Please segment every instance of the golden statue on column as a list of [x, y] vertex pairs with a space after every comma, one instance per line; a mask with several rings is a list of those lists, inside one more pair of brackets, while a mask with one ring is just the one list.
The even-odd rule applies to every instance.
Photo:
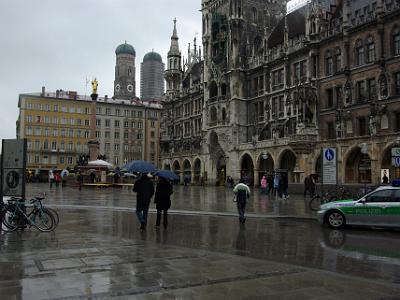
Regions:
[[97, 94], [98, 82], [96, 78], [91, 82], [92, 86], [92, 92], [93, 94]]

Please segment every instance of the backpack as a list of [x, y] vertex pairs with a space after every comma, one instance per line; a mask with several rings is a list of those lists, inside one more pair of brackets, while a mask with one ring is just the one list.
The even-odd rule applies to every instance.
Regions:
[[247, 192], [244, 190], [238, 190], [236, 197], [237, 204], [238, 203], [242, 203], [240, 204], [246, 203], [247, 199]]

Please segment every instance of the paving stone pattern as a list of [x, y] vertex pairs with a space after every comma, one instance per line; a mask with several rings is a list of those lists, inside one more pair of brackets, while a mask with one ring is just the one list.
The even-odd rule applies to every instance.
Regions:
[[[0, 299], [382, 299], [396, 299], [400, 292], [400, 286], [340, 275], [329, 272], [311, 269], [233, 254], [163, 244], [162, 240], [167, 231], [161, 230], [156, 232], [160, 240], [153, 241], [147, 239], [146, 233], [137, 233], [134, 238], [124, 238], [110, 233], [107, 228], [114, 225], [107, 223], [103, 224], [96, 219], [99, 224], [86, 227], [62, 225], [55, 233], [42, 233], [31, 231], [0, 235], [1, 252], [0, 259]], [[86, 224], [85, 218], [91, 220], [91, 212], [77, 211], [69, 216], [63, 216], [67, 224], [81, 223]]]

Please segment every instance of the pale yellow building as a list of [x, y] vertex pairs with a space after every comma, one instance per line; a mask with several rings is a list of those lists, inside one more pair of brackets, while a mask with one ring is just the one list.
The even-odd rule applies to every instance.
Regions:
[[17, 138], [27, 138], [27, 167], [36, 171], [40, 171], [45, 174], [51, 169], [61, 170], [68, 167], [72, 169], [77, 165], [79, 156], [88, 153], [87, 143], [91, 140], [96, 140], [100, 143], [99, 154], [116, 167], [121, 167], [131, 160], [147, 160], [158, 166], [160, 158], [159, 147], [161, 104], [154, 102], [142, 102], [137, 99], [128, 100], [99, 97], [94, 101], [88, 96], [79, 95], [75, 92], [56, 91], [55, 93], [46, 92], [43, 88], [41, 93], [20, 94], [19, 99], [19, 117], [17, 123]]
[[94, 113], [92, 101], [79, 99], [79, 96], [73, 92], [58, 91], [55, 93], [47, 93], [43, 88], [42, 93], [22, 94], [19, 97], [19, 101], [18, 106], [20, 111], [17, 123], [17, 138], [27, 138], [27, 167], [31, 169], [45, 170], [54, 169], [61, 170], [67, 167], [73, 168], [77, 163], [77, 159], [80, 154], [87, 153], [87, 143], [93, 136], [93, 117]]

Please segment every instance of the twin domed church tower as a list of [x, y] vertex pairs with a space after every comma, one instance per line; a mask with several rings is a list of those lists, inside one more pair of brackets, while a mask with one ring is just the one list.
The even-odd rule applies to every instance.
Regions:
[[[128, 100], [136, 98], [136, 67], [135, 62], [136, 56], [136, 52], [133, 46], [126, 42], [118, 46], [115, 51], [116, 57], [114, 88], [114, 98], [119, 99], [124, 99]], [[151, 100], [160, 100], [164, 92], [164, 65], [161, 56], [153, 51], [146, 54], [141, 65], [141, 99], [146, 101]]]

